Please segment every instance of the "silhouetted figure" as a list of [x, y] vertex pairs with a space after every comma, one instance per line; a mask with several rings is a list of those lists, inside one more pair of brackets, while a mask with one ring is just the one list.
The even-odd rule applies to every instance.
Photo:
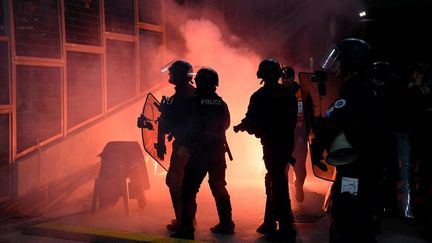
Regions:
[[[293, 226], [291, 204], [289, 196], [288, 181], [286, 170], [289, 162], [294, 165], [295, 160], [292, 156], [294, 145], [294, 131], [297, 120], [297, 99], [287, 86], [277, 83], [281, 75], [281, 68], [279, 62], [274, 59], [265, 59], [259, 65], [257, 76], [264, 82], [264, 86], [257, 90], [251, 97], [247, 112], [245, 117], [238, 125], [233, 127], [235, 132], [242, 131], [246, 131], [260, 139], [263, 146], [264, 161], [267, 172], [265, 179], [265, 185], [267, 198], [263, 224], [257, 229], [257, 232], [266, 235], [269, 239], [286, 240], [295, 240], [296, 232]], [[279, 229], [277, 230], [277, 220], [279, 223]]]
[[[178, 230], [181, 216], [181, 195], [181, 190], [184, 173], [184, 168], [187, 162], [188, 157], [178, 149], [185, 144], [185, 135], [182, 130], [186, 123], [188, 118], [186, 114], [190, 100], [195, 96], [195, 88], [191, 84], [193, 73], [192, 66], [188, 62], [181, 60], [177, 60], [171, 64], [168, 69], [169, 73], [169, 83], [175, 85], [175, 92], [173, 96], [169, 97], [164, 97], [161, 102], [159, 109], [161, 114], [158, 120], [158, 127], [159, 137], [156, 145], [158, 157], [163, 160], [166, 149], [164, 142], [166, 135], [174, 139], [172, 146], [172, 152], [170, 160], [170, 164], [166, 178], [166, 183], [169, 189], [176, 219], [167, 225], [167, 229], [174, 231]], [[141, 128], [145, 127], [145, 120], [144, 116], [140, 116], [137, 122], [137, 126]]]
[[396, 124], [394, 133], [397, 146], [397, 162], [399, 179], [397, 188], [399, 213], [402, 217], [410, 218], [414, 218], [414, 206], [416, 186], [416, 169], [421, 145], [418, 140], [422, 137], [421, 125], [422, 123], [421, 118], [423, 98], [422, 84], [420, 72], [412, 70], [410, 76], [403, 78], [404, 81], [399, 89], [398, 96], [395, 102], [397, 111], [394, 112], [395, 122]]
[[322, 127], [324, 131], [320, 132], [311, 145], [312, 159], [317, 163], [324, 149], [330, 152], [339, 134], [343, 133], [347, 141], [359, 155], [355, 160], [348, 163], [338, 162], [336, 178], [332, 188], [331, 196], [332, 200], [331, 211], [332, 219], [330, 227], [330, 243], [376, 242], [375, 235], [379, 225], [377, 216], [378, 204], [377, 185], [382, 162], [387, 160], [389, 152], [384, 145], [390, 144], [392, 140], [391, 131], [388, 124], [386, 114], [383, 83], [376, 80], [367, 69], [371, 66], [370, 57], [370, 46], [361, 39], [350, 38], [341, 41], [329, 51], [322, 64], [323, 69], [327, 71], [331, 70], [344, 80], [337, 99], [330, 107], [322, 121]]
[[414, 156], [418, 163], [420, 179], [419, 180], [419, 190], [424, 191], [426, 185], [425, 180], [431, 176], [427, 172], [432, 160], [430, 155], [431, 141], [431, 132], [432, 92], [431, 93], [432, 84], [431, 69], [429, 65], [425, 63], [420, 62], [414, 67], [412, 80], [408, 84], [409, 99], [414, 101], [412, 105], [416, 106], [410, 108], [415, 112], [415, 116], [411, 117], [413, 130], [414, 150]]
[[181, 196], [182, 207], [181, 214], [182, 221], [180, 230], [172, 234], [171, 237], [189, 239], [194, 239], [194, 233], [195, 229], [193, 223], [197, 208], [196, 200], [196, 196], [203, 180], [208, 173], [210, 189], [215, 200], [220, 223], [210, 229], [213, 233], [230, 234], [234, 233], [235, 224], [232, 220], [232, 210], [229, 193], [226, 189], [227, 184], [225, 178], [226, 165], [225, 154], [227, 147], [225, 133], [230, 124], [230, 114], [226, 103], [217, 95], [216, 91], [219, 81], [217, 72], [210, 68], [202, 68], [197, 73], [195, 79], [197, 87], [196, 92], [197, 96], [193, 98], [191, 102], [188, 123], [183, 129], [188, 138], [187, 146], [182, 148], [182, 151], [190, 156], [189, 160], [186, 167]]
[[429, 64], [421, 62], [418, 62], [413, 71], [413, 79], [408, 85], [408, 89], [411, 90], [411, 96], [416, 102], [415, 107], [411, 107], [417, 112], [416, 117], [411, 118], [413, 121], [413, 135], [414, 157], [417, 161], [418, 175], [418, 185], [414, 184], [412, 188], [415, 190], [416, 194], [415, 202], [423, 202], [415, 204], [419, 208], [414, 208], [415, 217], [425, 223], [425, 236], [428, 240], [432, 240], [432, 181], [431, 177], [432, 173], [432, 154], [430, 150], [432, 147], [432, 105], [432, 83], [431, 68]]
[[[294, 148], [293, 155], [296, 161], [293, 166], [295, 177], [294, 185], [295, 189], [295, 197], [298, 202], [303, 202], [304, 198], [304, 193], [303, 186], [305, 181], [306, 175], [306, 160], [308, 148], [307, 145], [307, 134], [306, 127], [304, 123], [303, 104], [301, 97], [300, 84], [294, 80], [295, 76], [295, 70], [291, 67], [284, 67], [282, 70], [282, 84], [286, 86], [290, 89], [291, 93], [295, 95], [297, 99], [298, 105], [297, 122], [294, 135], [295, 137], [295, 143]], [[287, 168], [287, 173], [289, 170], [289, 165]]]
[[384, 92], [380, 95], [384, 96], [385, 109], [384, 113], [388, 120], [387, 124], [390, 130], [393, 134], [393, 139], [386, 143], [381, 143], [381, 148], [386, 151], [389, 151], [388, 155], [388, 159], [381, 161], [380, 170], [378, 177], [378, 184], [377, 188], [378, 192], [378, 196], [377, 201], [379, 205], [380, 214], [383, 216], [392, 216], [398, 212], [397, 201], [397, 186], [399, 178], [399, 168], [402, 156], [401, 155], [405, 153], [404, 149], [399, 149], [401, 144], [399, 138], [403, 137], [398, 134], [401, 128], [400, 124], [405, 122], [402, 121], [408, 119], [401, 111], [405, 105], [407, 105], [406, 101], [401, 98], [401, 79], [394, 66], [388, 62], [382, 61], [377, 61], [372, 64], [372, 68], [368, 71], [374, 83], [379, 84], [383, 87], [380, 92]]

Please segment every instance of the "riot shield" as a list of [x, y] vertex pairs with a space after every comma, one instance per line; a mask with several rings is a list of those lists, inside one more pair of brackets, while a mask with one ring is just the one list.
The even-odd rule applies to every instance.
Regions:
[[157, 154], [156, 145], [158, 142], [158, 120], [161, 114], [159, 108], [160, 102], [152, 95], [154, 94], [149, 93], [146, 98], [143, 108], [142, 114], [145, 120], [145, 126], [141, 130], [143, 143], [145, 151], [164, 169], [167, 171], [169, 167], [169, 160], [171, 156], [172, 150], [171, 141], [168, 141], [167, 136], [163, 135], [165, 138], [166, 153], [163, 159], [159, 158]]
[[[324, 116], [325, 113], [330, 106], [338, 96], [338, 91], [342, 84], [341, 80], [332, 74], [327, 74], [325, 78], [319, 77], [319, 73], [315, 73], [299, 72], [299, 80], [301, 89], [301, 93], [303, 101], [305, 123], [306, 127], [309, 144], [313, 137], [314, 137], [315, 121]], [[336, 174], [336, 170], [335, 166], [328, 164], [325, 159], [322, 160], [323, 166], [312, 165], [314, 175], [322, 179], [330, 181], [334, 181]], [[322, 157], [326, 158], [327, 155], [325, 151]]]

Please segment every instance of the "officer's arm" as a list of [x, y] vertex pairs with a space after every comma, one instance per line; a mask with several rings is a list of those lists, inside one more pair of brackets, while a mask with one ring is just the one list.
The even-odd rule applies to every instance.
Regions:
[[253, 94], [252, 96], [249, 103], [247, 112], [246, 113], [245, 118], [242, 119], [241, 123], [233, 127], [235, 132], [242, 131], [246, 131], [250, 134], [256, 134], [257, 132], [257, 126], [258, 128], [257, 122], [261, 119], [263, 119], [259, 117], [259, 104], [256, 100], [256, 98]]
[[224, 130], [227, 130], [229, 128], [230, 124], [230, 113], [227, 105], [224, 101], [223, 105], [224, 109], [223, 107], [224, 126]]
[[289, 113], [288, 113], [290, 117], [289, 121], [292, 128], [295, 128], [297, 122], [298, 104], [296, 96], [292, 95], [290, 98], [289, 105]]

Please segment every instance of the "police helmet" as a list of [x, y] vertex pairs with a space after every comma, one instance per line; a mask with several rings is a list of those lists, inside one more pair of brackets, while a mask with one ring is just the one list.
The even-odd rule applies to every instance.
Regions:
[[263, 59], [259, 65], [259, 67], [257, 73], [257, 77], [267, 81], [277, 81], [281, 76], [281, 66], [277, 60], [275, 59]]
[[210, 89], [208, 88], [214, 89], [217, 85], [218, 87], [219, 80], [217, 72], [213, 69], [209, 67], [204, 67], [204, 68], [199, 69], [195, 77], [195, 81], [196, 83], [197, 89]]
[[360, 71], [364, 69], [369, 64], [371, 53], [371, 47], [363, 40], [356, 38], [348, 38], [341, 41], [331, 48], [327, 53], [322, 60], [320, 65], [323, 70], [328, 71], [332, 71], [335, 65], [336, 60], [339, 60], [342, 73], [347, 73], [351, 72]]
[[373, 84], [377, 86], [394, 85], [399, 81], [399, 78], [396, 73], [393, 66], [388, 62], [384, 61], [377, 61], [372, 64], [370, 71], [371, 80]]
[[170, 73], [170, 83], [177, 85], [177, 84], [190, 82], [192, 80], [193, 72], [192, 65], [189, 63], [183, 60], [177, 60], [170, 65], [168, 69]]
[[293, 68], [289, 66], [285, 66], [287, 67], [282, 68], [282, 76], [285, 78], [291, 78], [295, 76], [295, 72]]

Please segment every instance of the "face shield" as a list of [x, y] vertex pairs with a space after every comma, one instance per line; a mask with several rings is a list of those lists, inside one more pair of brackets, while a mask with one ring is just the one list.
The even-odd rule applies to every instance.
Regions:
[[168, 71], [172, 64], [173, 64], [175, 60], [173, 60], [161, 66], [161, 70], [160, 68], [161, 73], [164, 73]]
[[[181, 61], [179, 61], [173, 60], [161, 66], [160, 70], [162, 74], [167, 73], [168, 77], [169, 83], [176, 84], [178, 79], [179, 80], [184, 80], [185, 78], [185, 73], [187, 76], [187, 80], [190, 81], [195, 74], [192, 67], [189, 63]], [[187, 75], [186, 72], [186, 68], [190, 68], [187, 72]]]
[[320, 67], [321, 67], [323, 71], [325, 71], [329, 73], [332, 73], [336, 71], [336, 66], [335, 64], [337, 59], [339, 55], [339, 51], [337, 47], [334, 44], [326, 53], [322, 59], [320, 63]]
[[[161, 73], [165, 73], [170, 70], [171, 66], [177, 61], [173, 60], [169, 62], [163, 65], [162, 65], [160, 69]], [[196, 75], [197, 74], [193, 72], [193, 69], [194, 68], [198, 67], [194, 65], [192, 69], [192, 66], [191, 68], [188, 72], [187, 76], [190, 77], [192, 77]], [[200, 67], [202, 66], [198, 66], [199, 67]]]

